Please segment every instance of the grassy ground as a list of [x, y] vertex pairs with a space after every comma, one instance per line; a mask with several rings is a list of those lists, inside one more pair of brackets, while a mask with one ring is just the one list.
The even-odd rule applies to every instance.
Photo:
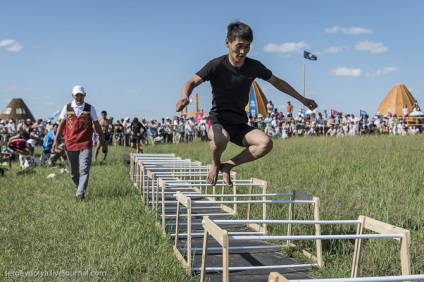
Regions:
[[[17, 166], [0, 178], [0, 277], [10, 280], [45, 281], [52, 280], [52, 275], [63, 275], [55, 280], [71, 280], [66, 275], [73, 275], [72, 280], [145, 281], [190, 281], [173, 254], [168, 239], [163, 237], [155, 224], [153, 215], [141, 203], [122, 160], [124, 154], [130, 152], [126, 148], [112, 147], [106, 163], [93, 164], [87, 197], [84, 202], [76, 202], [69, 174], [60, 172], [60, 168], [36, 168], [35, 174], [17, 175]], [[321, 198], [320, 219], [357, 219], [360, 214], [411, 230], [411, 254], [412, 274], [424, 274], [424, 174], [422, 153], [424, 149], [423, 135], [413, 136], [372, 136], [348, 138], [300, 138], [274, 141], [274, 150], [264, 158], [235, 168], [239, 179], [259, 178], [268, 181], [268, 192], [298, 190]], [[398, 247], [390, 241], [378, 240], [365, 241], [363, 258], [361, 262], [361, 276], [400, 274]], [[353, 247], [352, 241], [324, 241], [324, 258], [326, 266], [316, 271], [317, 275], [324, 277], [349, 277]], [[210, 164], [209, 145], [196, 140], [193, 144], [163, 145], [143, 147], [145, 153], [174, 153], [178, 156]], [[352, 227], [326, 226], [322, 228], [323, 234], [339, 234], [356, 230]], [[287, 219], [287, 209], [274, 206], [269, 211], [270, 219]], [[230, 144], [222, 159], [228, 158], [241, 150]], [[307, 218], [311, 211], [306, 208], [299, 208], [298, 218]], [[302, 242], [301, 247], [312, 249], [311, 245]], [[305, 232], [311, 230], [299, 228], [295, 232]], [[271, 232], [281, 233], [285, 230], [275, 229]], [[53, 178], [45, 178], [52, 173], [57, 175]], [[299, 258], [297, 253], [289, 253]]]
[[[88, 281], [106, 280], [111, 281], [189, 281], [179, 263], [173, 254], [168, 240], [162, 236], [161, 231], [156, 227], [153, 215], [140, 202], [134, 187], [128, 177], [128, 168], [123, 165], [124, 148], [113, 148], [105, 164], [96, 163], [92, 167], [90, 181], [85, 201], [77, 203], [69, 174], [60, 172], [60, 167], [52, 168], [36, 168], [34, 174], [17, 175], [19, 169], [15, 166], [0, 179], [0, 280], [17, 281], [71, 281], [75, 280]], [[57, 175], [53, 178], [45, 178], [52, 173]]]
[[[268, 181], [268, 192], [277, 192], [298, 190], [321, 198], [320, 219], [357, 219], [360, 214], [410, 230], [412, 243], [410, 251], [412, 274], [424, 274], [424, 169], [424, 160], [422, 156], [424, 150], [423, 135], [417, 136], [371, 136], [348, 138], [297, 138], [286, 140], [276, 140], [272, 152], [260, 160], [237, 167], [235, 170], [239, 179], [259, 178]], [[365, 242], [361, 264], [361, 276], [374, 275], [400, 275], [400, 262], [398, 245], [390, 240], [369, 240]], [[349, 277], [354, 241], [323, 241], [325, 267], [315, 272], [323, 277]], [[200, 161], [205, 164], [211, 163], [208, 144], [199, 142], [188, 146], [187, 144], [171, 145], [158, 146], [145, 148], [145, 152], [173, 152], [182, 157]], [[322, 234], [341, 234], [356, 231], [355, 227], [322, 226]], [[268, 214], [271, 219], [286, 219], [288, 210], [273, 206]], [[224, 153], [223, 160], [228, 159], [242, 149], [231, 144]], [[306, 218], [312, 211], [307, 208], [299, 209], [299, 217]], [[312, 245], [302, 242], [300, 246], [313, 251]], [[304, 233], [308, 229], [299, 227], [295, 232]], [[285, 230], [275, 229], [280, 234], [285, 234]]]

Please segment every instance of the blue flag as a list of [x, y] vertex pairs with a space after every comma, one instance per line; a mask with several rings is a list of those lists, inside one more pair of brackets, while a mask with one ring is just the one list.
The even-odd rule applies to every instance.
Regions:
[[317, 60], [317, 56], [310, 53], [306, 51], [304, 51], [304, 58], [307, 59], [315, 61]]

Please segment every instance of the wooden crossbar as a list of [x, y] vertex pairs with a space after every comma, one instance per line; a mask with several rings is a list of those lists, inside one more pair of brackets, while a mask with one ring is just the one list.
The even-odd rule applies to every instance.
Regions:
[[[263, 241], [270, 240], [318, 240], [355, 239], [355, 250], [353, 255], [352, 272], [352, 278], [356, 278], [361, 252], [361, 239], [378, 239], [385, 238], [398, 240], [400, 243], [400, 255], [401, 259], [402, 275], [410, 275], [410, 263], [409, 254], [410, 236], [409, 231], [365, 216], [360, 216], [357, 221], [348, 220], [344, 221], [331, 221], [330, 224], [357, 224], [357, 234], [329, 235], [323, 235], [319, 233], [315, 235], [302, 235], [280, 236], [255, 235], [251, 236], [247, 235], [229, 235], [220, 225], [226, 220], [213, 220], [206, 216], [203, 218], [204, 236], [204, 247], [202, 256], [201, 281], [205, 278], [207, 251], [207, 245], [208, 237], [211, 236], [221, 245], [223, 253], [223, 263], [222, 268], [223, 274], [222, 278], [224, 282], [228, 280], [230, 270], [227, 253], [230, 248], [230, 242], [235, 240], [239, 241], [244, 240], [259, 240]], [[305, 221], [305, 223], [310, 224], [320, 225], [326, 222], [319, 220], [315, 221]], [[285, 224], [289, 222], [285, 221], [279, 221], [275, 220], [269, 222], [275, 224]], [[363, 234], [364, 229], [376, 232], [372, 234]], [[294, 221], [290, 224], [301, 224], [301, 221]], [[229, 220], [229, 223], [237, 223], [237, 220]], [[253, 266], [248, 269], [256, 269]], [[243, 220], [238, 223], [245, 223]]]

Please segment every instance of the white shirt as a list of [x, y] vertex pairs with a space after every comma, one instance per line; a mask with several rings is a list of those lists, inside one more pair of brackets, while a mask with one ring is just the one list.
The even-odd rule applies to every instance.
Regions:
[[[74, 110], [75, 115], [78, 117], [82, 114], [83, 111], [85, 106], [85, 102], [80, 106], [76, 105], [75, 100], [73, 100], [71, 104], [71, 106]], [[92, 121], [97, 121], [98, 119], [98, 117], [94, 106], [91, 105], [91, 111], [90, 109], [91, 117]], [[63, 108], [59, 117], [58, 120], [64, 120], [66, 119], [67, 111], [67, 106], [66, 104]]]
[[402, 111], [404, 116], [408, 115], [409, 111], [408, 108], [403, 108]]

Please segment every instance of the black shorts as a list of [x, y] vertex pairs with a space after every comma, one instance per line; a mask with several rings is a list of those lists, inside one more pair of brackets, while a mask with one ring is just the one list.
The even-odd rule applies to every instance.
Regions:
[[243, 142], [243, 140], [246, 134], [257, 128], [252, 127], [247, 124], [234, 124], [236, 125], [223, 124], [216, 121], [214, 121], [213, 124], [220, 124], [226, 130], [230, 137], [230, 142], [231, 142], [239, 146], [244, 147]]
[[105, 142], [109, 142], [112, 141], [112, 134], [108, 133], [106, 133], [104, 134], [105, 140]]
[[130, 142], [133, 143], [139, 144], [140, 142], [140, 136], [135, 135], [131, 135]]

